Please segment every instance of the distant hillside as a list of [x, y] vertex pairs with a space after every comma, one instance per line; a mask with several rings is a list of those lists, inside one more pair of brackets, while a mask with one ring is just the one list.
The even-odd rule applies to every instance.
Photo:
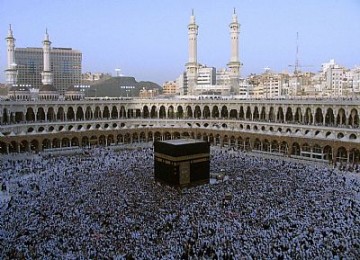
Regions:
[[103, 81], [97, 82], [90, 86], [87, 96], [90, 97], [130, 97], [139, 96], [140, 90], [144, 88], [148, 90], [151, 89], [158, 89], [161, 93], [161, 86], [153, 82], [145, 81], [137, 82], [134, 77], [113, 77]]

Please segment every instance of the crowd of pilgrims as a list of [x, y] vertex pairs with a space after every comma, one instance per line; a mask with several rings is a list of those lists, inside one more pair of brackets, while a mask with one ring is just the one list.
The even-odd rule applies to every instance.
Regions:
[[211, 148], [211, 172], [224, 174], [225, 178], [203, 185], [180, 190], [155, 182], [153, 174], [153, 150], [150, 144], [142, 147], [130, 146], [115, 149], [96, 147], [79, 154], [65, 155], [34, 155], [19, 159], [15, 157], [2, 160], [0, 166], [1, 201], [0, 210], [0, 259], [37, 258], [95, 259], [100, 258], [131, 259], [216, 259], [271, 258], [285, 259], [336, 258], [360, 259], [360, 172], [350, 172], [288, 160], [261, 157], [223, 148]]

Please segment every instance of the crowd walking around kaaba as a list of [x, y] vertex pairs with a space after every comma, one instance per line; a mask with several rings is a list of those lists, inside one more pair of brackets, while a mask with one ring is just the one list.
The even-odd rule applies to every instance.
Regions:
[[360, 171], [355, 169], [351, 172], [279, 158], [266, 158], [224, 148], [211, 148], [211, 172], [221, 174], [226, 177], [207, 184], [180, 190], [154, 182], [153, 172], [153, 150], [150, 144], [141, 146], [132, 145], [115, 148], [94, 147], [80, 154], [64, 155], [39, 154], [17, 158], [3, 158], [0, 165], [1, 202], [0, 207], [0, 259], [205, 259], [260, 259], [265, 258], [290, 259], [337, 258], [360, 259]]

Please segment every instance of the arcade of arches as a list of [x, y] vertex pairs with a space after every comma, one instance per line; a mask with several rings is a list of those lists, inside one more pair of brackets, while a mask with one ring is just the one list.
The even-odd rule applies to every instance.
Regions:
[[[213, 145], [233, 147], [237, 149], [256, 151], [262, 153], [271, 153], [311, 160], [344, 162], [358, 165], [360, 161], [360, 151], [359, 104], [334, 104], [325, 102], [317, 104], [286, 104], [279, 102], [247, 102], [225, 100], [221, 103], [191, 100], [173, 102], [157, 100], [151, 102], [147, 100], [139, 102], [121, 101], [89, 101], [70, 102], [45, 102], [30, 103], [22, 102], [12, 102], [0, 104], [0, 150], [1, 154], [60, 149], [71, 149], [75, 147], [85, 147], [93, 145], [113, 145], [117, 144], [183, 138], [193, 138], [207, 140]], [[312, 127], [317, 136], [319, 127], [325, 131], [323, 136], [335, 138], [327, 140], [313, 139], [314, 135], [308, 135], [309, 130], [303, 131], [303, 135], [293, 136], [287, 134], [292, 131], [289, 126]], [[153, 128], [147, 126], [149, 120], [154, 120], [158, 123], [164, 121], [163, 127]], [[176, 121], [181, 119], [191, 123], [185, 124], [180, 128], [176, 128], [170, 121]], [[241, 123], [237, 129], [230, 129], [228, 121]], [[218, 122], [217, 126], [208, 127], [210, 120]], [[190, 124], [195, 124], [200, 127], [195, 130]], [[277, 124], [277, 131], [273, 130], [273, 124]], [[141, 127], [141, 120], [148, 122]], [[119, 126], [115, 127], [115, 123], [111, 127], [112, 122], [117, 122]], [[252, 123], [251, 128], [243, 122]], [[120, 128], [120, 120], [128, 125], [122, 124]], [[137, 119], [133, 124], [128, 122]], [[64, 124], [55, 129], [60, 123]]]
[[111, 105], [87, 105], [62, 105], [26, 106], [12, 110], [11, 108], [4, 107], [0, 116], [0, 122], [3, 124], [13, 124], [25, 122], [58, 121], [79, 121], [83, 120], [137, 118], [177, 119], [228, 119], [264, 122], [273, 122], [289, 124], [298, 124], [322, 126], [359, 128], [360, 124], [359, 115], [360, 106], [351, 107], [347, 106], [332, 106], [298, 105], [287, 106], [266, 104], [258, 105], [240, 105], [235, 107], [234, 105], [179, 105], [175, 106], [171, 105], [144, 105], [140, 107], [128, 104], [122, 105], [117, 104]]

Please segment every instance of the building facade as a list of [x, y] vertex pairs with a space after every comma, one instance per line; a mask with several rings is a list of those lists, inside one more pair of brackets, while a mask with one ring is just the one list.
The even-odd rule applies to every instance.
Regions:
[[[52, 48], [50, 51], [51, 69], [53, 76], [53, 84], [60, 93], [64, 93], [69, 86], [80, 85], [81, 83], [82, 52], [68, 48]], [[15, 48], [15, 61], [17, 65], [18, 75], [18, 84], [25, 84], [34, 88], [40, 88], [42, 84], [42, 78], [41, 74], [44, 68], [43, 57], [43, 48]]]
[[140, 99], [92, 100], [32, 101], [5, 101], [0, 103], [0, 153], [5, 154], [9, 153], [49, 151], [85, 147], [92, 145], [110, 145], [126, 143], [185, 138], [202, 139], [216, 146], [225, 146], [257, 153], [264, 153], [326, 163], [336, 163], [358, 165], [360, 161], [360, 130], [359, 117], [360, 107], [359, 102], [352, 100], [246, 100], [224, 99]]
[[[51, 44], [47, 31], [43, 44], [43, 48], [15, 48], [15, 39], [10, 25], [10, 27], [6, 38], [7, 44], [7, 68], [5, 71], [7, 87], [10, 87], [16, 84], [22, 87], [40, 89], [44, 81], [47, 86], [49, 82], [56, 87], [60, 94], [64, 94], [67, 89], [72, 86], [81, 84], [82, 54], [80, 51], [69, 48], [51, 48]], [[43, 61], [49, 61], [46, 65]]]

